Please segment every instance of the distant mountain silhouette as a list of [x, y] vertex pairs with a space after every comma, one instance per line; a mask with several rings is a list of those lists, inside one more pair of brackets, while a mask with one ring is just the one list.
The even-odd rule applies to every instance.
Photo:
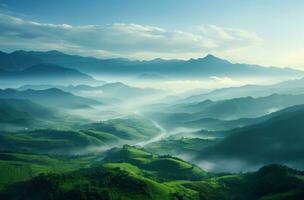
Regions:
[[[248, 125], [256, 124], [267, 120], [270, 118], [283, 113], [284, 109], [288, 107], [303, 104], [304, 100], [304, 94], [293, 95], [283, 94], [273, 94], [268, 96], [255, 98], [251, 97], [245, 97], [221, 100], [216, 101], [206, 100], [201, 102], [177, 104], [174, 105], [170, 104], [155, 104], [146, 110], [146, 114], [151, 117], [156, 121], [169, 130], [173, 130], [177, 127], [182, 127], [207, 130], [212, 131], [220, 131], [247, 126]], [[276, 112], [282, 110], [282, 112]]]
[[163, 91], [161, 90], [149, 88], [143, 88], [133, 87], [120, 82], [116, 82], [112, 83], [109, 83], [101, 86], [100, 88], [104, 95], [104, 96], [109, 97], [118, 97], [124, 99], [134, 98], [139, 97], [146, 97], [156, 95], [162, 93]]
[[118, 59], [99, 59], [91, 57], [85, 57], [65, 54], [58, 51], [37, 52], [33, 51], [16, 51], [12, 53], [7, 53], [1, 52], [0, 59], [1, 67], [0, 69], [8, 71], [21, 70], [39, 63], [51, 63], [79, 70], [86, 73], [97, 74], [122, 75], [135, 75], [140, 77], [144, 74], [153, 74], [152, 78], [165, 76], [174, 77], [188, 77], [201, 78], [213, 76], [245, 76], [249, 77], [260, 76], [294, 76], [298, 77], [304, 75], [304, 71], [287, 68], [265, 67], [256, 65], [240, 64], [234, 64], [226, 60], [216, 57], [212, 55], [208, 55], [204, 58], [192, 59], [186, 61], [180, 60], [170, 60], [156, 59], [148, 61], [133, 61], [126, 59], [116, 58]]
[[8, 83], [12, 83], [19, 82], [23, 84], [45, 84], [49, 83], [64, 84], [83, 83], [94, 84], [99, 83], [94, 78], [77, 70], [64, 67], [54, 64], [48, 64], [42, 63], [27, 68], [23, 70], [19, 71], [3, 71], [5, 70], [0, 71], [0, 76], [1, 80], [0, 82]]
[[133, 100], [137, 98], [147, 98], [153, 96], [159, 95], [164, 93], [164, 90], [155, 89], [151, 88], [141, 88], [127, 85], [123, 83], [119, 82], [115, 82], [113, 83], [107, 83], [97, 86], [92, 86], [83, 84], [79, 85], [72, 85], [64, 86], [47, 84], [37, 85], [24, 85], [18, 88], [18, 90], [25, 90], [29, 89], [38, 90], [43, 90], [51, 88], [57, 88], [64, 91], [70, 92], [76, 95], [83, 96], [90, 94], [90, 97], [100, 100], [103, 102], [107, 101], [111, 104], [118, 101], [120, 104], [122, 101]]
[[29, 67], [43, 62], [40, 58], [30, 54], [28, 54], [24, 51], [16, 51], [9, 54], [10, 53], [1, 52], [0, 50], [0, 68], [1, 70], [10, 71], [20, 71], [25, 69]]
[[30, 90], [32, 89], [21, 91], [10, 89], [0, 90], [0, 99], [26, 99], [38, 104], [59, 109], [64, 109], [85, 108], [90, 108], [90, 106], [98, 105], [102, 105], [102, 103], [98, 102], [98, 101], [87, 98], [76, 96], [68, 92], [65, 92], [56, 88], [49, 88], [51, 89], [41, 90]]
[[208, 99], [215, 100], [220, 100], [232, 98], [247, 97], [249, 96], [254, 97], [258, 97], [267, 96], [274, 93], [281, 94], [303, 94], [304, 92], [304, 78], [300, 78], [302, 79], [297, 79], [285, 81], [276, 84], [270, 85], [246, 85], [238, 87], [230, 87], [226, 88], [216, 89], [210, 92], [190, 96], [182, 100], [179, 101], [185, 103], [198, 102], [203, 101]]

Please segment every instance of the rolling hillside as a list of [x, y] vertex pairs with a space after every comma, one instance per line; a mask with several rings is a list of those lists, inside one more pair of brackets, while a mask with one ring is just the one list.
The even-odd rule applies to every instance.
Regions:
[[64, 115], [53, 110], [34, 103], [28, 100], [16, 99], [0, 99], [0, 123], [1, 125], [0, 130], [14, 131], [19, 130], [39, 128], [44, 128], [52, 126], [56, 123], [62, 123], [62, 127], [64, 122], [63, 117]]
[[102, 160], [107, 163], [110, 162], [110, 163], [114, 162], [123, 163], [129, 163], [141, 169], [143, 169], [152, 174], [160, 180], [178, 180], [182, 179], [193, 180], [198, 180], [202, 178], [207, 176], [206, 172], [196, 166], [186, 162], [180, 159], [170, 156], [157, 156], [150, 153], [142, 149], [135, 148], [130, 146], [125, 146], [120, 149], [113, 149], [106, 153], [106, 157]]
[[[0, 191], [1, 198], [8, 199], [43, 199], [47, 200], [76, 199], [96, 199], [115, 200], [123, 198], [127, 200], [133, 199], [154, 200], [166, 200], [179, 199], [183, 200], [218, 199], [226, 200], [237, 199], [251, 200], [258, 199], [300, 199], [304, 196], [303, 189], [304, 185], [303, 178], [303, 172], [279, 165], [270, 165], [262, 167], [256, 172], [242, 174], [208, 175], [201, 169], [179, 159], [172, 157], [163, 157], [148, 153], [144, 150], [128, 146], [126, 146], [121, 149], [117, 149], [110, 153], [108, 159], [100, 162], [96, 162], [92, 165], [83, 169], [62, 173], [41, 174], [27, 181], [7, 186], [4, 190]], [[159, 179], [158, 175], [169, 175], [174, 171], [179, 173], [174, 177], [169, 176]], [[197, 176], [195, 181], [190, 179], [182, 180], [186, 174], [193, 176]], [[73, 160], [74, 167], [78, 168], [77, 160]], [[48, 162], [55, 162], [49, 158]], [[67, 166], [67, 168], [72, 168], [72, 166]], [[135, 162], [140, 164], [132, 164]]]
[[265, 121], [254, 125], [232, 130], [227, 132], [228, 136], [218, 143], [201, 151], [197, 156], [198, 160], [205, 160], [209, 162], [216, 162], [222, 159], [227, 162], [231, 161], [240, 160], [238, 161], [256, 165], [261, 165], [269, 163], [287, 163], [291, 166], [299, 168], [303, 168], [304, 161], [302, 155], [304, 152], [303, 146], [304, 138], [303, 132], [304, 128], [303, 124], [304, 112], [303, 106], [296, 106], [284, 110], [278, 113], [274, 113], [272, 117]]
[[27, 130], [22, 129], [15, 132], [10, 132], [4, 131], [0, 133], [0, 151], [5, 151], [53, 154], [64, 155], [69, 154], [67, 155], [94, 153], [101, 152], [115, 146], [129, 143], [132, 144], [150, 139], [158, 135], [160, 130], [151, 122], [140, 118], [130, 117], [128, 118], [117, 119], [94, 123], [84, 124], [85, 121], [80, 121], [76, 123], [65, 124], [65, 118], [55, 124], [54, 122], [50, 128], [46, 126], [41, 128], [41, 129]]

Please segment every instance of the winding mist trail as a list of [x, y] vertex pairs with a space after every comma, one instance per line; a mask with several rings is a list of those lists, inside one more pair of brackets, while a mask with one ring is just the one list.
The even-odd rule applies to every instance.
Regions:
[[142, 147], [148, 144], [159, 141], [168, 136], [168, 135], [167, 131], [156, 122], [152, 120], [153, 123], [156, 127], [160, 129], [160, 133], [154, 137], [153, 137], [150, 139], [149, 140], [140, 142], [135, 144], [137, 146], [142, 146]]
[[[159, 141], [167, 137], [168, 137], [169, 134], [168, 134], [167, 130], [166, 130], [160, 125], [155, 121], [151, 120], [156, 127], [160, 129], [160, 133], [155, 136], [145, 141], [138, 142], [134, 143], [134, 142], [121, 143], [114, 145], [101, 147], [93, 148], [94, 150], [91, 149], [92, 152], [98, 153], [102, 155], [105, 152], [113, 148], [120, 148], [125, 144], [137, 146], [143, 147], [151, 143]], [[99, 161], [103, 159], [104, 157], [102, 156], [97, 159]]]

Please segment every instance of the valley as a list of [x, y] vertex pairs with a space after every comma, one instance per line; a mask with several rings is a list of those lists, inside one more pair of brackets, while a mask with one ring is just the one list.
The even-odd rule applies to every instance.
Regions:
[[[0, 199], [54, 200], [69, 199], [133, 199], [170, 200], [257, 199], [261, 200], [274, 199], [301, 199], [304, 195], [304, 161], [302, 157], [304, 140], [304, 95], [302, 73], [291, 69], [267, 68], [257, 66], [233, 64], [228, 61], [210, 55], [204, 58], [181, 61], [165, 60], [155, 61], [106, 60], [68, 55], [57, 51], [39, 52], [18, 51], [11, 53], [3, 53], [2, 62], [0, 97]], [[232, 72], [217, 72], [222, 68], [230, 67], [234, 68], [243, 67], [245, 71], [255, 69], [257, 74], [271, 71], [274, 79], [280, 77], [281, 82], [264, 85], [239, 84], [238, 86], [210, 88], [208, 84], [194, 85], [189, 89], [175, 90], [171, 88], [153, 86], [174, 82], [169, 76], [175, 76], [181, 83], [195, 81], [197, 77], [188, 74], [182, 79], [177, 75], [183, 73], [183, 66], [192, 64], [193, 72], [204, 74], [207, 66], [218, 66], [212, 75], [231, 75]], [[163, 76], [158, 76], [138, 79], [138, 74], [147, 73], [152, 67]], [[18, 60], [13, 63], [7, 61], [18, 58], [28, 60], [20, 64]], [[126, 74], [119, 72], [122, 66], [130, 72]], [[283, 74], [294, 75], [292, 79], [282, 78]], [[114, 72], [108, 69], [108, 65], [120, 69]], [[86, 62], [93, 64], [87, 69], [83, 68]], [[163, 66], [168, 66], [168, 71], [159, 70]], [[204, 76], [198, 83], [204, 83]], [[117, 73], [124, 78], [117, 78]]]

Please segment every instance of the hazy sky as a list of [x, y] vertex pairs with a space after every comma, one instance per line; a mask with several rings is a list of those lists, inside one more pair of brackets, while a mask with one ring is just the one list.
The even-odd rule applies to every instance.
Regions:
[[140, 59], [151, 59], [157, 57], [187, 59], [193, 57], [202, 57], [209, 53], [237, 62], [241, 62], [266, 65], [287, 66], [296, 67], [304, 69], [304, 0], [209, 0], [122, 0], [54, 0], [50, 1], [34, 0], [0, 0], [0, 50], [9, 51], [18, 49], [33, 50], [45, 50], [56, 49], [64, 52], [101, 57], [124, 57]]

